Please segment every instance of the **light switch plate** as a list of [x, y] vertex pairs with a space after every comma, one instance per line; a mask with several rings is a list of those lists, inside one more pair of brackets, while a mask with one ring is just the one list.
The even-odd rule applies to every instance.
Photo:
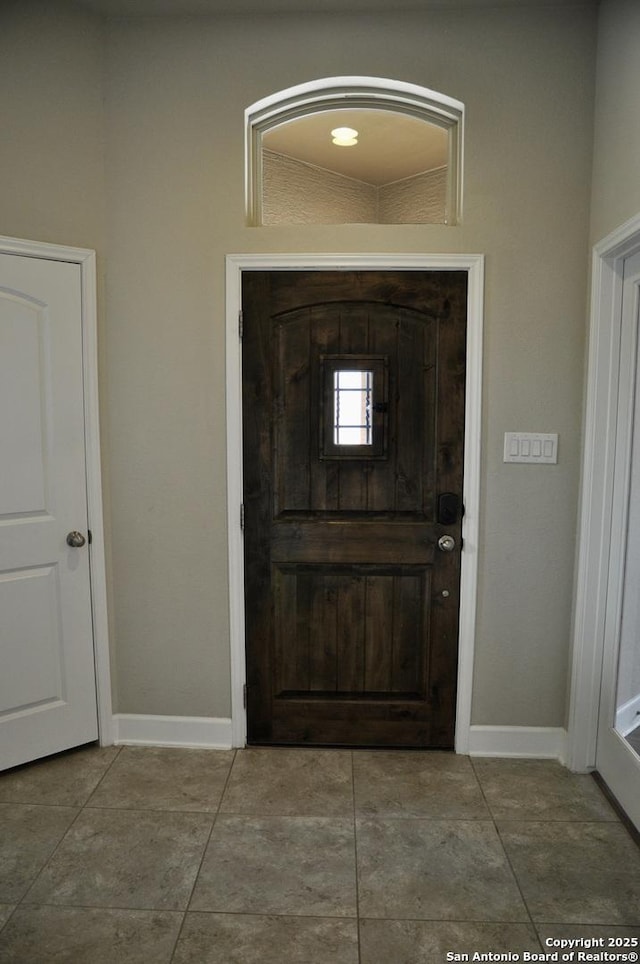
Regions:
[[507, 432], [504, 437], [504, 462], [535, 464], [557, 464], [558, 438], [558, 433], [543, 434], [537, 433]]

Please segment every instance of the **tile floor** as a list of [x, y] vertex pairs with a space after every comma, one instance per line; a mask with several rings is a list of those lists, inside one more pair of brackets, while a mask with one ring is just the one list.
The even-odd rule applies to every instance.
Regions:
[[500, 953], [549, 950], [546, 941], [570, 937], [640, 938], [640, 852], [590, 776], [572, 774], [553, 762], [476, 759], [440, 753], [265, 749], [230, 751], [89, 747], [0, 775], [0, 963], [7, 964], [428, 964], [447, 961], [447, 954]]
[[630, 733], [626, 736], [627, 741], [636, 752], [636, 753], [640, 754], [640, 726], [637, 727]]

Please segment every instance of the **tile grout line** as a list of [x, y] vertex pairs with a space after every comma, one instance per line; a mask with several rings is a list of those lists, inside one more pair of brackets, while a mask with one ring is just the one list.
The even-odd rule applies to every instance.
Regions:
[[520, 896], [531, 926], [535, 934], [541, 950], [543, 950], [541, 938], [537, 927], [533, 919], [519, 881], [503, 840], [491, 807], [486, 797], [485, 791], [477, 771], [472, 757], [468, 757], [475, 777], [491, 818], [494, 828], [502, 849], [508, 866], [510, 870]]
[[20, 905], [17, 902], [13, 907], [7, 918], [4, 922], [0, 928], [0, 940], [2, 935], [2, 934], [5, 929], [14, 916]]
[[354, 751], [350, 750], [351, 766], [351, 773], [353, 808], [353, 824], [355, 872], [356, 922], [357, 946], [358, 964], [362, 964], [360, 905], [359, 884], [358, 852], [357, 833], [357, 814], [356, 801], [355, 770]]
[[[118, 749], [112, 760], [108, 765], [95, 786], [89, 793], [86, 802], [78, 807], [78, 811], [75, 817], [66, 829], [50, 854], [38, 871], [20, 898], [13, 903], [13, 909], [0, 928], [0, 934], [3, 932], [18, 910], [25, 902], [28, 895], [44, 870], [51, 861], [65, 838], [81, 814], [88, 801], [111, 768], [119, 755], [121, 749]], [[57, 807], [67, 809], [74, 809], [63, 804], [55, 805], [14, 802], [13, 805], [21, 806], [46, 807], [50, 809]], [[34, 906], [47, 906], [45, 905], [31, 905]]]
[[591, 774], [592, 779], [598, 787], [612, 809], [617, 822], [625, 829], [638, 848], [640, 848], [640, 829], [635, 826], [617, 800], [615, 796], [597, 770], [593, 770]]
[[[13, 928], [24, 926], [24, 913], [44, 907], [71, 912], [81, 908], [107, 912], [126, 911], [139, 911], [149, 913], [167, 913], [174, 915], [172, 931], [175, 927], [176, 937], [168, 942], [167, 950], [168, 956], [166, 964], [177, 961], [177, 954], [182, 936], [190, 946], [186, 924], [187, 915], [193, 917], [200, 913], [207, 916], [215, 917], [223, 913], [243, 918], [248, 911], [234, 911], [206, 910], [199, 912], [190, 910], [208, 848], [219, 817], [225, 816], [224, 805], [225, 795], [229, 792], [231, 780], [236, 762], [240, 765], [237, 752], [233, 750], [226, 775], [218, 792], [218, 803], [209, 811], [178, 810], [169, 812], [207, 816], [210, 822], [210, 830], [207, 835], [199, 862], [196, 854], [193, 866], [195, 870], [194, 880], [183, 909], [178, 908], [172, 909], [153, 907], [143, 908], [119, 907], [76, 903], [68, 904], [52, 903], [48, 901], [29, 903], [29, 896], [82, 814], [88, 809], [93, 813], [101, 811], [118, 813], [137, 812], [145, 813], [166, 811], [150, 811], [148, 807], [94, 807], [90, 802], [117, 761], [123, 748], [119, 748], [92, 790], [89, 791], [85, 802], [77, 807], [77, 815], [70, 814], [71, 821], [19, 900], [2, 902], [11, 908], [9, 915], [0, 928], [0, 932], [6, 940], [8, 936], [7, 926], [13, 921]], [[361, 942], [362, 925], [368, 920], [361, 915], [358, 855], [358, 816], [359, 812], [357, 786], [364, 790], [361, 782], [356, 781], [355, 770], [357, 751], [349, 750], [351, 769], [353, 839], [353, 850], [355, 862], [355, 893], [356, 903], [354, 915], [336, 917], [332, 914], [310, 915], [302, 913], [263, 913], [252, 916], [292, 918], [307, 920], [312, 919], [355, 920], [357, 939], [357, 954], [352, 958], [361, 964], [366, 955]], [[559, 925], [558, 921], [534, 921], [522, 888], [498, 826], [498, 820], [507, 833], [510, 819], [494, 816], [495, 801], [493, 809], [488, 803], [487, 794], [491, 792], [491, 782], [487, 784], [486, 792], [481, 779], [482, 767], [475, 765], [472, 759], [468, 758], [471, 771], [486, 808], [486, 816], [476, 819], [481, 822], [492, 823], [508, 866], [527, 915], [527, 922], [523, 925], [531, 928], [533, 940], [542, 946], [544, 926]], [[626, 830], [615, 814], [612, 820], [592, 819], [555, 819], [512, 817], [512, 821], [528, 824], [559, 825], [584, 825], [609, 827], [617, 825]], [[452, 818], [443, 816], [431, 817], [423, 815], [381, 817], [391, 823], [411, 821], [428, 824], [431, 820], [449, 822]], [[430, 920], [436, 923], [443, 922], [442, 917], [434, 918], [417, 917], [405, 918], [394, 915], [373, 918], [379, 921], [413, 920], [424, 923]], [[63, 804], [54, 805], [44, 804], [17, 804], [23, 806], [74, 811], [75, 807]], [[618, 922], [608, 926], [613, 929], [636, 926]], [[381, 819], [380, 814], [363, 814], [363, 818]], [[293, 816], [289, 814], [267, 814], [280, 818]], [[468, 817], [460, 818], [464, 823], [476, 823]], [[247, 819], [250, 814], [230, 814]], [[469, 920], [468, 923], [486, 923], [482, 920]], [[325, 820], [334, 820], [334, 815], [329, 815]], [[453, 923], [453, 919], [446, 919], [445, 923]], [[350, 955], [354, 949], [350, 943]], [[516, 923], [504, 920], [505, 924]], [[352, 936], [353, 932], [350, 925], [349, 930]], [[346, 809], [342, 811], [346, 817]]]
[[117, 752], [115, 753], [113, 758], [92, 790], [83, 805], [83, 809], [89, 805], [91, 799], [97, 791], [115, 764], [121, 754], [124, 747], [121, 745], [117, 745]]
[[[113, 759], [107, 764], [105, 770], [99, 777], [94, 787], [89, 790], [87, 798], [83, 803], [72, 804], [66, 803], [49, 803], [17, 798], [4, 799], [0, 798], [0, 804], [9, 805], [54, 808], [71, 808], [78, 807], [82, 809], [88, 805], [89, 801], [112, 768], [120, 754], [122, 747], [118, 747]], [[28, 763], [4, 772], [0, 773], [0, 783], [5, 773], [10, 774], [16, 770], [25, 770], [65, 756], [76, 751], [72, 747], [71, 751], [66, 751]], [[76, 749], [84, 750], [85, 746]]]
[[219, 798], [218, 805], [213, 815], [212, 824], [203, 849], [201, 858], [199, 862], [192, 887], [184, 909], [181, 923], [168, 964], [174, 961], [178, 946], [182, 935], [193, 896], [205, 858], [217, 821], [225, 794], [228, 786], [232, 771], [236, 761], [238, 750], [234, 748], [233, 757]]
[[[23, 904], [28, 903], [27, 898], [44, 872], [50, 864], [64, 841], [82, 815], [89, 800], [97, 788], [116, 761], [120, 754], [121, 749], [120, 747], [93, 789], [88, 795], [84, 803], [78, 806], [76, 815], [67, 827], [51, 852], [17, 903], [11, 915], [12, 918], [16, 909]], [[32, 906], [41, 906], [35, 904]]]
[[[309, 920], [355, 921], [356, 917], [352, 915], [318, 914], [302, 914], [298, 913], [273, 911], [219, 910], [200, 910], [188, 911], [177, 908], [160, 908], [152, 906], [136, 907], [112, 904], [108, 905], [84, 903], [86, 902], [69, 904], [45, 901], [41, 903], [26, 905], [35, 908], [46, 907], [62, 910], [77, 910], [75, 909], [140, 913], [171, 914], [178, 916], [183, 916], [187, 913], [208, 916], [231, 916], [242, 917], [246, 916], [276, 918], [280, 917], [288, 919]], [[387, 918], [393, 921], [395, 918]]]

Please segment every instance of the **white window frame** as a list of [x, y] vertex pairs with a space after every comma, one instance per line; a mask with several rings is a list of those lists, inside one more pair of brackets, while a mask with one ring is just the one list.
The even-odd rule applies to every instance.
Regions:
[[285, 122], [324, 111], [345, 108], [374, 109], [407, 114], [443, 128], [449, 132], [447, 168], [448, 172], [445, 223], [451, 226], [460, 223], [462, 216], [462, 194], [464, 139], [464, 103], [422, 86], [387, 79], [357, 76], [346, 76], [317, 80], [280, 91], [256, 102], [245, 111], [245, 191], [247, 224], [251, 226], [261, 226], [263, 222], [262, 201], [262, 137], [264, 133]]

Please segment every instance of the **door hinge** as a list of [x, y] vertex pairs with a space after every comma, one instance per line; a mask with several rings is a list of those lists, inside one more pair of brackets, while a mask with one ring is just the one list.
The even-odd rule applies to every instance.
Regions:
[[243, 686], [243, 706], [245, 710], [247, 707], [247, 685], [246, 682]]
[[240, 527], [244, 532], [245, 524], [245, 510], [244, 503], [241, 503], [240, 508]]
[[242, 339], [244, 331], [244, 322], [243, 311], [241, 308], [238, 315], [238, 328], [239, 338]]

